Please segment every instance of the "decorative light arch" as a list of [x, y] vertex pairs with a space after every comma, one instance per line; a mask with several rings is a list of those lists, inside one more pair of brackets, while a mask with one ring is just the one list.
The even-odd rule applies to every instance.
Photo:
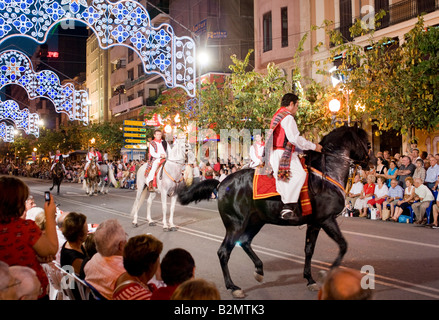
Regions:
[[34, 71], [31, 61], [27, 55], [17, 50], [8, 50], [0, 53], [0, 89], [9, 84], [14, 84], [22, 86], [27, 92], [31, 100], [40, 97], [48, 98], [55, 106], [56, 112], [61, 113], [66, 113], [71, 121], [78, 120], [87, 125], [89, 121], [89, 116], [88, 93], [84, 90], [76, 90], [73, 84], [69, 83], [65, 85], [60, 85], [60, 80], [56, 74], [49, 70], [45, 70], [38, 72]]
[[0, 139], [1, 139], [5, 142], [14, 142], [14, 127], [6, 124], [7, 123], [1, 122], [0, 125]]
[[12, 100], [8, 100], [3, 102], [0, 101], [0, 120], [4, 120], [8, 119], [14, 122], [17, 129], [21, 129], [24, 130], [26, 134], [31, 134], [39, 138], [39, 123], [40, 119], [38, 113], [30, 113], [28, 109], [20, 110], [18, 103]]
[[163, 77], [168, 87], [180, 87], [186, 90], [191, 97], [195, 96], [195, 44], [192, 38], [175, 36], [173, 29], [169, 24], [163, 24], [157, 27], [151, 25], [148, 11], [138, 1], [125, 0], [114, 3], [104, 0], [92, 0], [89, 6], [86, 0], [23, 0], [19, 1], [7, 0], [0, 0], [0, 43], [10, 37], [19, 35], [31, 38], [39, 43], [44, 43], [51, 28], [57, 23], [67, 20], [75, 20], [87, 24], [96, 35], [99, 41], [100, 46], [104, 49], [119, 45], [128, 47], [135, 51], [142, 60], [145, 72], [158, 74]]

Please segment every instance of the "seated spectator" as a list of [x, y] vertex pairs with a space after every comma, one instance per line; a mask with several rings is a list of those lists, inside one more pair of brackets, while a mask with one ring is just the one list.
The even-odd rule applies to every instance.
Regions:
[[422, 182], [423, 183], [424, 183], [426, 175], [426, 171], [424, 167], [424, 163], [422, 159], [420, 158], [418, 158], [415, 163], [416, 168], [412, 177], [413, 177], [414, 181], [416, 178], [420, 178]]
[[139, 235], [129, 239], [124, 249], [123, 256], [123, 262], [126, 272], [120, 275], [116, 282], [112, 300], [150, 300], [154, 287], [148, 284], [155, 274], [160, 264], [160, 257], [163, 247], [162, 242], [150, 235]]
[[41, 286], [37, 276], [34, 270], [28, 267], [18, 266], [13, 266], [9, 267], [7, 263], [0, 261], [0, 300], [37, 300], [37, 299], [41, 292]]
[[359, 180], [361, 180], [360, 174], [358, 173], [357, 173], [354, 178], [354, 182], [346, 198], [346, 205], [352, 204], [352, 209], [355, 205], [356, 201], [360, 196], [363, 189], [363, 183]]
[[429, 158], [430, 163], [430, 167], [427, 169], [424, 184], [425, 182], [426, 186], [432, 190], [436, 190], [437, 188], [437, 183], [439, 175], [439, 163], [438, 165], [437, 160], [432, 154]]
[[415, 188], [413, 184], [413, 178], [409, 177], [408, 176], [405, 180], [406, 187], [404, 193], [404, 197], [401, 201], [400, 199], [395, 206], [395, 211], [392, 220], [396, 222], [397, 222], [399, 217], [404, 211], [404, 210], [408, 210], [408, 208], [415, 200]]
[[403, 156], [401, 162], [403, 163], [399, 166], [398, 171], [398, 180], [400, 184], [403, 188], [406, 188], [405, 182], [405, 178], [410, 177], [412, 177], [414, 172], [416, 168], [411, 162], [410, 158], [407, 156]]
[[385, 176], [388, 180], [387, 181], [387, 185], [390, 189], [391, 185], [391, 181], [392, 179], [396, 179], [397, 181], [398, 173], [398, 168], [395, 160], [391, 160], [389, 163], [389, 168], [386, 173]]
[[378, 213], [382, 213], [382, 205], [386, 200], [388, 196], [388, 188], [386, 184], [385, 183], [386, 180], [384, 176], [378, 176], [377, 181], [377, 183], [374, 190], [374, 197], [367, 202], [368, 205], [370, 209], [374, 207], [378, 209]]
[[436, 203], [433, 206], [433, 224], [432, 222], [431, 227], [435, 229], [439, 228], [438, 222], [439, 208], [439, 192], [436, 199]]
[[33, 208], [36, 207], [35, 201], [33, 196], [31, 195], [29, 195], [28, 199], [26, 201], [25, 206], [25, 210], [24, 214], [25, 218], [23, 219], [30, 219], [35, 220], [31, 218], [29, 218], [27, 213]]
[[389, 206], [390, 204], [390, 217], [389, 219], [393, 217], [394, 215], [395, 210], [395, 206], [398, 202], [398, 201], [402, 200], [404, 196], [404, 192], [403, 188], [399, 185], [397, 180], [392, 178], [391, 183], [391, 187], [389, 188], [388, 197], [386, 200], [383, 204], [383, 208], [386, 208], [388, 204]]
[[170, 298], [178, 286], [185, 281], [193, 278], [195, 270], [195, 263], [193, 258], [189, 252], [181, 248], [177, 248], [175, 249], [169, 250], [162, 260], [161, 265], [161, 276], [166, 286], [159, 288], [152, 293], [151, 300], [170, 300]]
[[60, 259], [61, 251], [62, 247], [66, 241], [66, 240], [62, 232], [62, 228], [65, 217], [67, 216], [69, 212], [61, 212], [56, 218], [56, 227], [58, 242], [59, 246], [58, 251], [56, 255], [55, 259], [57, 263], [60, 263]]
[[117, 219], [111, 219], [100, 223], [95, 233], [95, 241], [97, 252], [87, 263], [84, 268], [85, 277], [85, 281], [89, 283], [106, 299], [111, 300], [113, 296], [116, 282], [120, 275], [126, 271], [123, 265], [123, 251], [127, 241], [125, 231]]
[[356, 201], [354, 208], [360, 210], [360, 217], [366, 217], [367, 215], [367, 202], [372, 199], [373, 194], [374, 196], [375, 188], [375, 176], [370, 174], [367, 177], [367, 182], [363, 187], [363, 189], [360, 196], [359, 197]]
[[426, 224], [426, 218], [424, 222], [424, 217], [426, 210], [430, 205], [431, 201], [435, 200], [431, 191], [428, 187], [423, 184], [421, 178], [415, 178], [414, 183], [416, 196], [415, 197], [415, 201], [419, 201], [412, 204], [412, 209], [416, 216], [416, 221], [414, 221], [414, 224]]
[[386, 175], [388, 170], [386, 165], [385, 165], [383, 157], [379, 156], [377, 158], [377, 165], [375, 169], [375, 176]]
[[34, 206], [35, 207], [33, 207], [26, 211], [26, 214], [24, 219], [32, 220], [35, 221], [37, 215], [41, 213], [42, 211], [44, 214], [44, 210], [43, 208]]
[[327, 275], [321, 288], [318, 294], [318, 300], [372, 300], [373, 294], [371, 288], [363, 289], [361, 284], [364, 274], [356, 270], [348, 269], [337, 267], [338, 268], [331, 269]]
[[79, 276], [81, 279], [85, 279], [85, 275], [84, 268], [86, 264], [97, 252], [96, 246], [94, 238], [94, 233], [89, 233], [87, 236], [86, 240], [84, 242], [84, 248], [86, 257], [84, 258], [80, 269]]
[[64, 221], [62, 231], [66, 241], [62, 246], [60, 260], [60, 266], [72, 266], [74, 271], [77, 275], [80, 273], [80, 269], [83, 261], [86, 257], [85, 250], [83, 244], [87, 236], [88, 230], [87, 220], [86, 216], [80, 213], [71, 212], [65, 217]]
[[15, 300], [37, 300], [41, 293], [42, 288], [35, 271], [29, 267], [19, 266], [10, 266], [9, 270], [12, 277], [15, 278], [17, 285], [15, 291], [16, 296]]
[[27, 185], [17, 178], [1, 176], [0, 179], [0, 228], [2, 231], [0, 234], [0, 260], [6, 262], [9, 266], [18, 265], [30, 267], [35, 271], [41, 284], [42, 292], [38, 299], [48, 299], [48, 279], [46, 274], [40, 263], [41, 259], [52, 260], [57, 252], [58, 248], [58, 243], [55, 224], [55, 216], [56, 208], [54, 198], [50, 195], [50, 201], [46, 202], [44, 206], [46, 217], [46, 232], [43, 234], [33, 220], [25, 220], [21, 218], [24, 212], [26, 199], [28, 199], [29, 191]]
[[9, 269], [9, 265], [6, 263], [2, 261], [0, 261], [0, 300], [15, 300], [16, 297], [15, 292], [15, 287], [20, 284], [19, 283], [15, 278], [11, 276]]
[[191, 279], [184, 282], [178, 286], [172, 295], [170, 300], [221, 300], [220, 294], [215, 284], [212, 282], [207, 281], [203, 279]]

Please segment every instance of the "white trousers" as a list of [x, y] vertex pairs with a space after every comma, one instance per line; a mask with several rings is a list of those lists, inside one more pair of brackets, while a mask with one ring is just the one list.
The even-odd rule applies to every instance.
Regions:
[[151, 169], [146, 180], [146, 184], [148, 185], [154, 178], [154, 175], [160, 163], [161, 158], [158, 158], [153, 161]]
[[277, 191], [281, 196], [282, 201], [284, 204], [291, 203], [297, 203], [299, 199], [301, 189], [305, 182], [306, 178], [306, 173], [302, 166], [297, 154], [294, 152], [291, 157], [290, 168], [290, 179], [287, 181], [282, 181], [278, 179], [278, 170], [280, 161], [284, 150], [274, 150], [270, 156], [270, 163], [273, 169], [273, 173], [276, 181], [276, 187]]
[[[51, 168], [51, 172], [52, 171], [56, 164], [57, 163], [53, 163]], [[65, 172], [66, 170], [64, 164], [62, 164], [62, 167]]]
[[[84, 170], [85, 172], [88, 168], [91, 162], [89, 161], [87, 162], [86, 163], [86, 164], [84, 168]], [[98, 163], [96, 161], [96, 166], [99, 171], [100, 169], [100, 167]]]

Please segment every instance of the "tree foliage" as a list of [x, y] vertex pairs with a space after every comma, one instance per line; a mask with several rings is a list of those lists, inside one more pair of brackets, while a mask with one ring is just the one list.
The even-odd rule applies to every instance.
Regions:
[[[437, 75], [439, 71], [439, 30], [435, 28], [424, 28], [424, 20], [420, 16], [415, 26], [405, 36], [405, 40], [403, 44], [394, 43], [394, 39], [387, 38], [375, 39], [373, 31], [368, 34], [368, 43], [367, 47], [361, 47], [355, 42], [344, 43], [339, 34], [333, 32], [331, 40], [339, 45], [331, 51], [331, 57], [342, 54], [345, 58], [338, 71], [346, 77], [345, 89], [350, 92], [350, 108], [352, 117], [360, 118], [364, 115], [381, 130], [395, 129], [403, 134], [410, 133], [411, 129], [434, 130], [438, 128], [439, 120], [439, 79]], [[351, 29], [352, 36], [362, 36], [365, 32], [361, 27], [361, 22], [357, 22]], [[355, 105], [364, 105], [364, 110], [356, 110]], [[379, 13], [376, 18], [380, 19], [384, 14]]]

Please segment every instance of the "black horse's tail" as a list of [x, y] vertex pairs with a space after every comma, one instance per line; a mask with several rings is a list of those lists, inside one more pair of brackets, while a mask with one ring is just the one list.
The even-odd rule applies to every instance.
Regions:
[[212, 192], [217, 188], [220, 182], [215, 179], [209, 179], [193, 185], [189, 187], [180, 188], [177, 193], [178, 195], [178, 201], [183, 205], [189, 205], [192, 201], [196, 203], [203, 200], [207, 200], [211, 199]]

